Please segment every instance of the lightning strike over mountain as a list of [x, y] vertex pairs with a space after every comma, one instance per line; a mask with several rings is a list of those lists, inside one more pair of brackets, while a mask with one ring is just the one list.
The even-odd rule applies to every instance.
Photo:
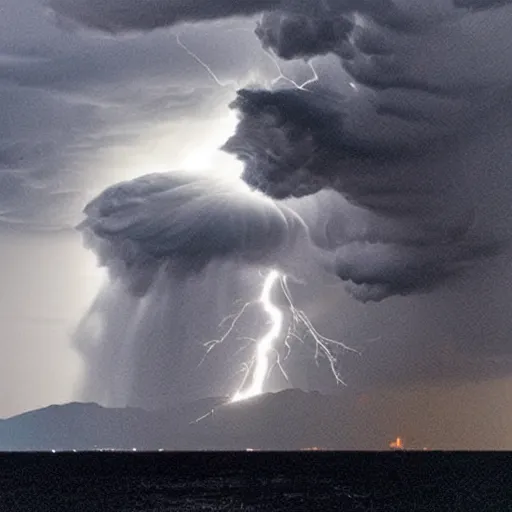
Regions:
[[[251, 362], [244, 365], [245, 374], [241, 385], [231, 401], [236, 402], [251, 398], [263, 393], [266, 381], [271, 370], [270, 359], [270, 353], [275, 351], [276, 357], [275, 365], [279, 367], [282, 374], [288, 380], [287, 374], [281, 364], [279, 353], [274, 346], [280, 337], [284, 336], [284, 342], [289, 352], [291, 348], [288, 342], [289, 336], [298, 337], [294, 328], [301, 322], [306, 328], [316, 342], [315, 357], [317, 363], [320, 352], [326, 356], [337, 383], [343, 383], [336, 368], [336, 359], [327, 346], [330, 342], [350, 350], [339, 342], [323, 337], [314, 327], [304, 312], [296, 309], [293, 304], [290, 291], [286, 282], [286, 276], [281, 275], [278, 271], [272, 270], [264, 280], [262, 291], [259, 301], [270, 318], [271, 328], [261, 339], [257, 341], [256, 352]], [[315, 83], [320, 79], [310, 58], [306, 62], [312, 73], [311, 77], [302, 83], [298, 83], [284, 73], [278, 61], [278, 57], [270, 47], [265, 52], [277, 69], [279, 75], [270, 82], [273, 88], [281, 79], [290, 84], [296, 89], [302, 91], [307, 91], [306, 86]], [[177, 33], [176, 38], [177, 44], [208, 73], [220, 88], [239, 86], [235, 81], [231, 81], [223, 83], [208, 64], [187, 46], [183, 42]], [[289, 305], [293, 324], [284, 332], [284, 316], [281, 310], [272, 302], [271, 295], [274, 288], [279, 281]], [[198, 366], [202, 364], [210, 352], [219, 344], [224, 342], [233, 331], [237, 323], [252, 303], [248, 301], [233, 318], [229, 327], [220, 339], [210, 341], [205, 344], [206, 352]], [[250, 377], [250, 385], [245, 387], [246, 382]]]
[[[338, 361], [333, 349], [352, 352], [361, 355], [358, 351], [336, 340], [324, 336], [318, 332], [305, 312], [295, 307], [286, 276], [273, 269], [265, 279], [259, 301], [270, 318], [270, 328], [263, 337], [256, 341], [255, 354], [250, 363], [245, 364], [245, 375], [242, 383], [231, 401], [236, 402], [248, 399], [261, 394], [265, 392], [265, 384], [273, 366], [278, 366], [284, 377], [288, 380], [287, 374], [282, 365], [277, 345], [282, 338], [282, 344], [287, 350], [284, 360], [288, 358], [292, 349], [289, 339], [294, 338], [304, 344], [308, 336], [312, 339], [315, 345], [315, 360], [318, 364], [321, 355], [326, 358], [337, 384], [345, 384], [339, 372]], [[285, 330], [283, 311], [272, 301], [272, 292], [279, 282], [286, 300], [286, 307], [291, 316], [291, 321]], [[222, 342], [233, 329], [235, 324], [244, 313], [249, 304], [245, 304], [235, 318], [224, 336], [213, 344]], [[271, 351], [276, 354], [275, 364], [271, 367], [270, 358]], [[300, 335], [301, 328], [305, 330], [305, 336]], [[250, 383], [246, 388], [246, 382], [250, 379]], [[214, 347], [209, 345], [208, 350]]]
[[283, 312], [271, 301], [271, 294], [275, 284], [280, 280], [281, 276], [277, 271], [272, 270], [265, 280], [262, 292], [260, 297], [260, 301], [266, 313], [269, 315], [271, 324], [270, 330], [257, 342], [256, 353], [254, 357], [254, 370], [251, 379], [251, 383], [245, 390], [243, 382], [241, 388], [235, 395], [232, 400], [234, 402], [244, 400], [261, 394], [264, 390], [264, 386], [269, 370], [270, 365], [269, 360], [269, 354], [274, 348], [275, 344], [283, 333]]
[[[108, 271], [120, 297], [110, 299], [101, 320], [104, 334], [87, 349], [98, 354], [90, 360], [90, 367], [101, 366], [110, 349], [113, 363], [104, 367], [114, 375], [119, 351], [112, 340], [125, 340], [120, 304], [132, 317], [144, 295], [149, 297], [143, 323], [133, 339], [141, 340], [134, 358], [134, 385], [127, 391], [128, 403], [164, 403], [189, 392], [201, 379], [190, 372], [204, 354], [205, 346], [196, 340], [205, 339], [237, 295], [249, 300], [260, 268], [275, 269], [265, 278], [260, 300], [273, 325], [257, 342], [244, 382], [232, 400], [255, 395], [264, 388], [276, 354], [286, 358], [291, 338], [313, 339], [316, 359], [328, 362], [338, 384], [344, 383], [336, 359], [346, 345], [320, 335], [304, 312], [295, 306], [285, 276], [307, 277], [310, 284], [330, 282], [340, 303], [386, 329], [388, 315], [382, 308], [391, 307], [396, 319], [436, 318], [421, 324], [438, 331], [462, 353], [469, 337], [468, 354], [481, 345], [466, 317], [487, 326], [489, 340], [495, 338], [492, 301], [478, 301], [486, 268], [493, 268], [502, 283], [512, 239], [510, 189], [512, 82], [510, 31], [512, 3], [496, 0], [388, 0], [384, 1], [322, 0], [156, 0], [149, 2], [118, 0], [50, 0], [59, 17], [113, 34], [146, 31], [183, 24], [261, 15], [254, 32], [279, 73], [267, 73], [268, 88], [257, 84], [239, 90], [230, 106], [239, 120], [234, 133], [221, 148], [243, 164], [239, 182], [221, 183], [223, 168], [211, 169], [201, 178], [180, 172], [149, 176], [110, 187], [88, 205], [80, 231]], [[230, 368], [241, 363], [223, 358], [219, 348], [200, 369], [209, 394], [218, 378], [229, 394], [234, 386], [227, 378]], [[232, 88], [217, 77], [213, 54], [224, 57], [213, 45], [195, 54], [177, 36], [176, 43], [222, 87]], [[434, 337], [421, 334], [425, 329], [409, 329], [405, 322], [391, 322], [390, 341], [415, 339], [422, 352]], [[313, 75], [309, 81], [288, 77], [282, 59], [293, 66], [307, 62]], [[229, 341], [243, 310], [220, 341]], [[363, 303], [391, 300], [384, 305], [353, 305], [350, 297]], [[277, 304], [272, 300], [279, 281], [283, 292]], [[380, 347], [374, 350], [374, 368], [381, 364]], [[346, 381], [355, 382], [357, 369], [345, 374]], [[345, 309], [332, 320], [353, 317]], [[376, 380], [395, 375], [388, 367]], [[461, 314], [465, 301], [474, 306]], [[209, 354], [218, 341], [205, 345]]]

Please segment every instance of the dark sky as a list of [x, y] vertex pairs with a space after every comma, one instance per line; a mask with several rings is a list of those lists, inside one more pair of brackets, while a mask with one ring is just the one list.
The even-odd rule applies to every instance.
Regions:
[[[54, 0], [59, 16], [36, 0], [5, 0], [0, 18], [0, 110], [0, 273], [4, 287], [0, 307], [4, 335], [0, 343], [0, 385], [9, 392], [0, 396], [0, 416], [79, 396], [85, 379], [86, 397], [112, 404], [132, 403], [159, 406], [179, 398], [231, 392], [246, 352], [235, 352], [260, 330], [264, 317], [252, 308], [232, 337], [198, 368], [205, 342], [220, 335], [219, 322], [239, 305], [258, 295], [266, 268], [276, 265], [307, 283], [291, 285], [294, 297], [322, 333], [361, 350], [362, 355], [340, 354], [340, 371], [349, 386], [409, 386], [433, 382], [440, 387], [510, 374], [510, 239], [512, 224], [510, 198], [512, 47], [509, 31], [512, 9], [503, 2], [454, 9], [451, 0], [397, 1], [385, 13], [372, 1], [355, 16], [343, 2], [261, 2], [261, 9], [274, 8], [258, 22], [256, 4], [213, 1], [190, 10], [187, 2], [153, 1], [144, 13], [131, 1]], [[149, 174], [206, 167], [209, 171], [205, 185], [184, 184], [163, 174], [112, 189], [89, 208], [84, 232], [112, 276], [81, 322], [104, 277], [72, 228], [83, 219], [83, 206], [107, 186]], [[293, 385], [333, 390], [334, 381], [324, 360], [317, 370], [310, 345], [297, 346], [286, 367]], [[229, 154], [214, 151], [232, 136], [225, 149], [244, 160], [242, 179], [276, 200], [245, 198], [246, 191], [217, 189], [218, 178], [230, 179], [243, 169]], [[300, 57], [310, 57], [320, 80], [301, 91], [279, 78], [279, 70], [261, 45], [282, 57], [281, 68], [299, 84], [311, 77], [311, 70]], [[240, 121], [235, 134], [236, 112], [228, 107], [240, 87], [250, 88], [234, 101]], [[210, 66], [221, 86], [196, 59]], [[182, 20], [201, 24], [170, 26]]]

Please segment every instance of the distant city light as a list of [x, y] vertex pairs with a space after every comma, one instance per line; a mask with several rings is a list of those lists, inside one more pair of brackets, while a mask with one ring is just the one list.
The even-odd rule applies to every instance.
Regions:
[[393, 441], [389, 443], [389, 447], [392, 449], [399, 450], [404, 450], [405, 448], [404, 442], [402, 438], [401, 437], [397, 437], [396, 440]]

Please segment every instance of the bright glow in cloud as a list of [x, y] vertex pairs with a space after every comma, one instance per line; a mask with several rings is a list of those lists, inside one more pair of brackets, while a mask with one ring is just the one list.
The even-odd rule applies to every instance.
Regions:
[[219, 120], [214, 129], [209, 131], [206, 138], [203, 142], [192, 149], [179, 161], [177, 167], [184, 170], [200, 171], [214, 169], [222, 178], [234, 179], [238, 180], [243, 169], [242, 163], [237, 160], [232, 156], [220, 151], [219, 149], [229, 137], [234, 135], [238, 121], [236, 113], [232, 110], [227, 117]]

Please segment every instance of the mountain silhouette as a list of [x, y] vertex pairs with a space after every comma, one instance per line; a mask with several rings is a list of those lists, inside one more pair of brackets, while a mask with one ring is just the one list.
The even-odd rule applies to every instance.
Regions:
[[98, 449], [127, 450], [247, 450], [298, 450], [316, 447], [328, 450], [385, 450], [390, 448], [420, 450], [425, 449], [494, 450], [511, 449], [512, 438], [509, 418], [512, 396], [503, 392], [509, 381], [503, 380], [446, 388], [420, 388], [413, 390], [373, 390], [363, 393], [344, 388], [335, 396], [293, 389], [261, 395], [248, 400], [232, 403], [226, 398], [211, 398], [190, 402], [165, 410], [146, 410], [138, 408], [106, 408], [93, 403], [72, 403], [52, 406], [32, 411], [0, 421], [0, 451], [94, 450]]
[[[331, 449], [352, 449], [362, 444], [357, 442], [360, 433], [345, 416], [353, 407], [353, 400], [343, 400], [336, 396], [326, 396], [315, 392], [309, 393], [298, 390], [288, 390], [277, 393], [271, 393], [238, 403], [230, 403], [224, 398], [211, 398], [188, 403], [167, 410], [149, 411], [138, 408], [106, 408], [94, 403], [72, 403], [52, 406], [32, 411], [0, 421], [0, 451], [90, 450], [101, 449], [126, 450], [210, 450], [244, 450], [249, 448], [268, 450], [294, 450], [312, 447]], [[386, 437], [379, 433], [366, 431], [364, 443], [369, 450], [386, 447]]]

